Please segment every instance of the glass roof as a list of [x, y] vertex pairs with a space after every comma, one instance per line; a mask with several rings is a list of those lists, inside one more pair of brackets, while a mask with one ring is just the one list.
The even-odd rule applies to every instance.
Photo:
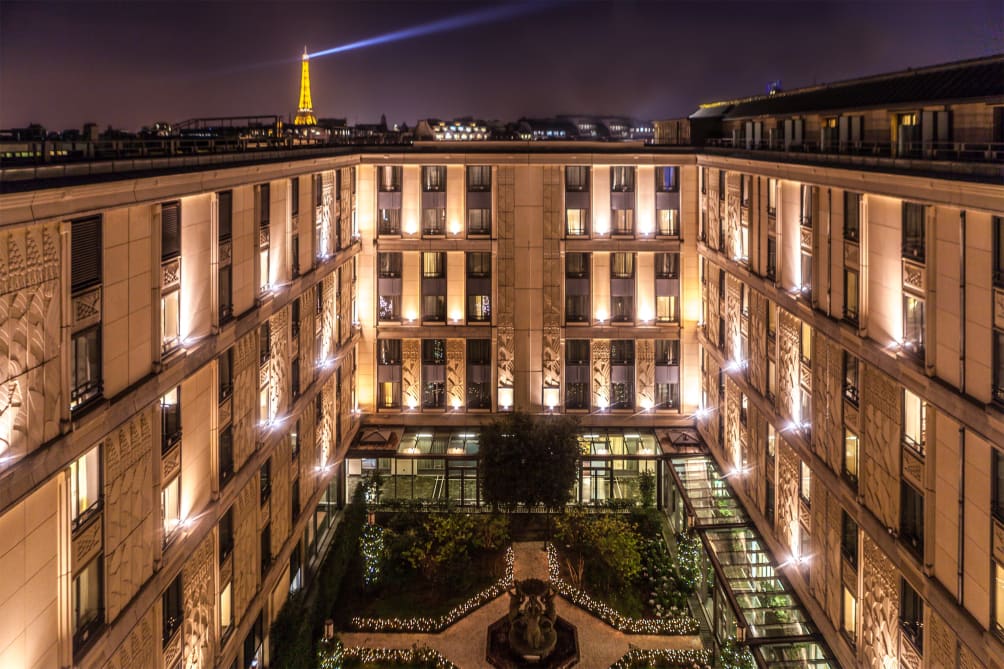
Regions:
[[[463, 455], [470, 456], [478, 454], [480, 430], [476, 427], [466, 427], [452, 428], [436, 427], [409, 429], [405, 430], [397, 449], [397, 455]], [[650, 430], [643, 430], [603, 428], [592, 428], [579, 431], [579, 442], [584, 454], [600, 456], [657, 456], [661, 454], [654, 433]]]
[[398, 454], [409, 455], [476, 455], [479, 449], [479, 431], [475, 428], [437, 428], [406, 430], [398, 447]]
[[672, 464], [675, 473], [683, 489], [684, 496], [689, 502], [693, 509], [696, 527], [741, 524], [749, 523], [749, 519], [741, 505], [731, 492], [713, 459], [707, 456], [698, 456], [673, 459]]
[[593, 455], [657, 455], [661, 453], [658, 447], [654, 433], [650, 430], [640, 430], [608, 428], [590, 428], [580, 432], [579, 440], [583, 453]]
[[707, 544], [721, 566], [726, 585], [737, 601], [740, 611], [748, 626], [748, 638], [795, 637], [813, 635], [816, 631], [809, 616], [800, 605], [792, 592], [779, 577], [769, 554], [764, 548], [757, 533], [749, 527], [708, 529], [704, 533]]
[[765, 644], [758, 647], [756, 651], [766, 665], [772, 668], [813, 669], [837, 669], [838, 665], [830, 659], [825, 649], [821, 644], [812, 641], [775, 644]]

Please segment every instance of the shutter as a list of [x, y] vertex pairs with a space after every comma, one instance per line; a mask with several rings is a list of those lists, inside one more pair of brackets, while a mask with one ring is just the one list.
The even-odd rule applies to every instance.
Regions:
[[402, 280], [399, 278], [378, 278], [378, 289], [380, 295], [400, 295], [402, 288]]
[[478, 277], [476, 278], [472, 277], [467, 279], [467, 295], [490, 295], [491, 291], [491, 278]]
[[565, 193], [565, 205], [567, 209], [584, 209], [588, 210], [590, 206], [590, 192], [578, 192], [574, 191]]
[[162, 205], [161, 218], [161, 258], [164, 260], [180, 255], [180, 203], [175, 202]]
[[584, 365], [567, 365], [566, 370], [565, 379], [566, 383], [589, 383], [589, 374], [588, 367]]
[[378, 382], [401, 382], [401, 365], [378, 365]]
[[446, 207], [446, 192], [422, 192], [422, 207], [425, 209], [441, 209]]
[[611, 297], [634, 296], [634, 287], [635, 280], [632, 278], [613, 278], [611, 281]]
[[635, 206], [635, 196], [634, 192], [612, 192], [610, 196], [611, 206], [611, 210], [633, 210]]
[[378, 193], [378, 208], [388, 210], [400, 210], [402, 207], [402, 194], [400, 191], [396, 192], [381, 192]]
[[566, 281], [566, 295], [572, 296], [574, 295], [578, 296], [589, 295], [589, 278], [568, 278]]
[[94, 217], [73, 222], [71, 228], [71, 290], [75, 291], [100, 282], [102, 275], [102, 220], [100, 216]]
[[679, 296], [679, 279], [656, 279], [656, 295], [660, 297], [671, 296]]
[[634, 380], [634, 365], [612, 365], [610, 370], [611, 380], [612, 383], [632, 383]]
[[679, 366], [673, 365], [656, 365], [655, 370], [655, 383], [668, 383], [672, 384], [679, 383]]

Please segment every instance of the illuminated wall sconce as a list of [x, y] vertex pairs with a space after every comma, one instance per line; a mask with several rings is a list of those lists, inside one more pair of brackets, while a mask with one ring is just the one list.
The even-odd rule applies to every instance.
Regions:
[[559, 389], [560, 388], [553, 386], [543, 388], [543, 404], [553, 411], [559, 402]]
[[417, 401], [415, 397], [414, 396], [410, 396], [407, 403], [408, 405], [409, 410], [415, 410], [417, 406]]
[[604, 411], [608, 408], [609, 404], [607, 398], [599, 395], [596, 399], [596, 405], [600, 411]]
[[654, 315], [652, 310], [650, 306], [646, 306], [639, 309], [639, 319], [641, 323], [651, 323], [654, 319]]
[[450, 318], [452, 323], [456, 324], [461, 322], [463, 317], [462, 313], [459, 311], [453, 311]]
[[501, 409], [507, 411], [512, 408], [514, 399], [514, 392], [512, 387], [508, 387], [500, 386], [498, 389], [498, 403]]
[[413, 310], [409, 310], [405, 315], [406, 322], [410, 324], [416, 322], [417, 314]]
[[604, 236], [608, 234], [609, 230], [609, 222], [606, 218], [601, 216], [597, 216], [594, 221], [594, 230], [597, 236]]
[[652, 399], [646, 397], [641, 400], [641, 406], [643, 410], [647, 411], [651, 411], [654, 407], [654, 403]]
[[450, 223], [450, 234], [453, 236], [459, 236], [462, 229], [460, 224], [457, 220]]
[[417, 234], [418, 228], [417, 221], [413, 218], [409, 217], [406, 221], [404, 225], [404, 230], [405, 234], [409, 236], [413, 236]]
[[460, 399], [456, 397], [454, 397], [452, 401], [452, 407], [455, 411], [459, 411], [462, 407], [462, 403]]
[[598, 308], [595, 313], [595, 317], [596, 321], [602, 324], [607, 320], [608, 314], [606, 310], [602, 308]]

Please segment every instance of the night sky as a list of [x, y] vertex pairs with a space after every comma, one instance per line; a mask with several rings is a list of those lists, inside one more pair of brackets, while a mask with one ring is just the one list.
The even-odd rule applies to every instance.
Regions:
[[[527, 11], [507, 19], [313, 59], [311, 69], [314, 108], [319, 117], [346, 117], [350, 123], [376, 122], [384, 112], [390, 123], [463, 116], [505, 120], [562, 113], [626, 114], [649, 119], [685, 116], [701, 102], [761, 93], [770, 80], [781, 79], [785, 88], [1004, 52], [1004, 0], [896, 0], [768, 2], [738, 1], [552, 1], [519, 5]], [[400, 29], [478, 10], [486, 5], [472, 2], [76, 2], [0, 2], [0, 127], [20, 127], [34, 121], [54, 130], [81, 126], [86, 120], [134, 131], [157, 120], [173, 122], [200, 116], [291, 113], [295, 110], [299, 76], [299, 56], [305, 44], [313, 52]]]

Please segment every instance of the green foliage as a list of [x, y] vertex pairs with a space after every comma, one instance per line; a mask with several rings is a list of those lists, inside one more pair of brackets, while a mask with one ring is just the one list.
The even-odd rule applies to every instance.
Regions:
[[677, 580], [681, 591], [687, 594], [692, 594], [696, 589], [698, 580], [700, 576], [702, 547], [695, 533], [681, 534], [676, 535], [677, 549]]
[[541, 505], [550, 510], [562, 509], [571, 499], [572, 490], [576, 477], [580, 449], [577, 438], [577, 421], [565, 416], [550, 416], [537, 418], [521, 412], [515, 412], [489, 423], [482, 432], [479, 444], [482, 498], [493, 507], [511, 511], [521, 504], [531, 506]]
[[424, 579], [434, 582], [447, 582], [456, 575], [455, 571], [465, 569], [469, 558], [473, 553], [481, 551], [497, 551], [509, 542], [509, 523], [507, 517], [496, 515], [475, 515], [456, 512], [411, 514], [408, 518], [396, 518], [388, 522], [387, 552], [393, 568], [398, 574], [416, 572]]
[[640, 473], [638, 482], [642, 505], [645, 509], [654, 507], [656, 487], [655, 477], [652, 471], [647, 470]]
[[733, 639], [727, 639], [722, 645], [720, 651], [721, 666], [725, 669], [756, 669], [756, 663], [751, 653], [747, 647], [740, 645]]
[[556, 536], [564, 545], [584, 559], [588, 579], [607, 588], [624, 587], [641, 572], [640, 539], [634, 526], [625, 518], [611, 514], [587, 514], [575, 508], [556, 518]]
[[367, 588], [375, 586], [382, 580], [383, 568], [386, 557], [386, 553], [383, 528], [374, 524], [366, 524], [362, 530], [359, 542], [360, 553], [363, 559], [363, 583]]

